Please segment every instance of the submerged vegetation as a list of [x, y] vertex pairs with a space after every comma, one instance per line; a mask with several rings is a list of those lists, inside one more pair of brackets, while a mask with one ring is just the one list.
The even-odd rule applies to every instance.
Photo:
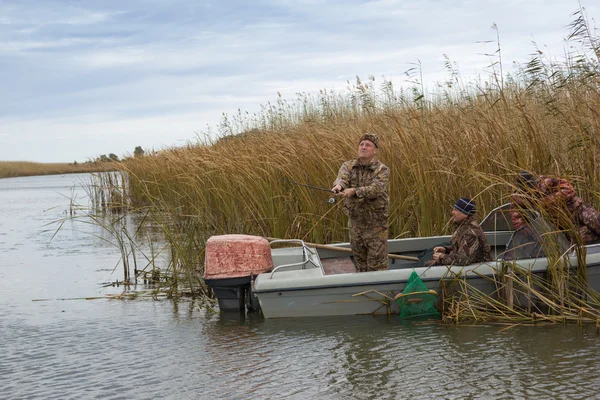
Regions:
[[[279, 97], [276, 102], [265, 105], [260, 113], [224, 116], [218, 139], [209, 136], [185, 147], [166, 149], [153, 155], [133, 158], [119, 165], [128, 182], [101, 174], [95, 184], [99, 208], [130, 211], [141, 215], [167, 238], [170, 260], [167, 270], [173, 285], [181, 284], [207, 292], [197, 274], [202, 268], [205, 239], [214, 234], [242, 233], [281, 238], [299, 238], [320, 244], [347, 240], [346, 220], [339, 204], [330, 204], [327, 194], [292, 183], [297, 182], [329, 189], [342, 162], [355, 156], [359, 137], [367, 130], [378, 134], [382, 145], [378, 156], [390, 169], [390, 237], [430, 236], [449, 232], [449, 208], [456, 198], [470, 196], [477, 201], [480, 216], [508, 199], [517, 172], [522, 169], [569, 177], [580, 195], [597, 208], [600, 204], [600, 43], [581, 10], [576, 13], [568, 40], [579, 43], [578, 50], [559, 62], [537, 51], [530, 61], [503, 75], [500, 46], [492, 58], [489, 77], [465, 83], [454, 64], [447, 59], [448, 80], [430, 90], [416, 77], [411, 87], [398, 89], [388, 80], [358, 79], [343, 92], [324, 90], [316, 94], [302, 94], [290, 101]], [[514, 315], [516, 308], [474, 295], [467, 305], [461, 296], [452, 298], [447, 318], [485, 320], [485, 314], [495, 310], [497, 315]], [[557, 308], [555, 299], [548, 299], [548, 307], [556, 311], [581, 308], [581, 315], [589, 316], [585, 308], [572, 297], [562, 297]], [[516, 271], [505, 274], [513, 283], [516, 291], [526, 291]], [[133, 246], [123, 255], [125, 261], [134, 250]], [[595, 308], [599, 298], [590, 297]], [[419, 69], [407, 72], [418, 77]], [[537, 312], [529, 310], [526, 319]], [[114, 220], [125, 218], [121, 213]]]
[[580, 279], [570, 276], [566, 268], [563, 274], [554, 274], [555, 276], [568, 277], [565, 283], [570, 288], [568, 292], [557, 291], [555, 282], [550, 279], [546, 279], [521, 268], [516, 265], [505, 265], [506, 269], [495, 279], [498, 289], [492, 296], [481, 292], [467, 284], [466, 280], [459, 277], [444, 283], [452, 289], [453, 296], [449, 296], [443, 303], [443, 320], [450, 323], [473, 322], [488, 322], [492, 321], [510, 324], [569, 323], [592, 323], [596, 325], [597, 332], [600, 333], [600, 294], [592, 290]]

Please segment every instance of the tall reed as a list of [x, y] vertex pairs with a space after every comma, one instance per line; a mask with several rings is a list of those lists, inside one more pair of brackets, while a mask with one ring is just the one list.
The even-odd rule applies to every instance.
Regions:
[[184, 147], [165, 149], [155, 155], [134, 158], [120, 165], [128, 180], [126, 199], [129, 207], [166, 216], [165, 232], [174, 245], [174, 255], [184, 267], [201, 270], [205, 239], [212, 234], [243, 233], [285, 238], [303, 238], [312, 242], [326, 243], [347, 240], [346, 219], [339, 204], [329, 205], [326, 194], [295, 185], [291, 181], [330, 188], [342, 162], [356, 156], [359, 136], [366, 131], [378, 133], [381, 143], [379, 157], [390, 169], [390, 237], [401, 237], [449, 233], [449, 209], [456, 198], [467, 196], [476, 199], [480, 217], [493, 207], [507, 201], [515, 175], [521, 169], [570, 177], [575, 183], [578, 193], [595, 206], [600, 206], [600, 84], [596, 32], [582, 29], [588, 22], [583, 18], [575, 20], [570, 37], [583, 42], [580, 52], [561, 62], [548, 59], [540, 51], [526, 64], [504, 77], [495, 68], [486, 79], [465, 82], [450, 61], [446, 63], [450, 78], [429, 91], [418, 78], [411, 87], [398, 89], [388, 80], [358, 79], [341, 92], [323, 90], [315, 94], [303, 93], [288, 101], [280, 96], [256, 114], [240, 112], [233, 116], [225, 115], [216, 137], [208, 135]]
[[[342, 162], [355, 156], [358, 139], [365, 130], [379, 133], [382, 145], [379, 157], [392, 170], [389, 186], [391, 206], [390, 231], [392, 237], [404, 235], [429, 235], [446, 231], [449, 207], [457, 197], [470, 196], [477, 199], [481, 214], [505, 200], [511, 189], [505, 186], [489, 186], [491, 175], [511, 180], [521, 168], [541, 173], [567, 176], [574, 181], [580, 194], [594, 205], [600, 205], [599, 183], [600, 81], [596, 75], [553, 89], [553, 94], [546, 94], [546, 82], [531, 88], [514, 82], [501, 91], [474, 93], [450, 102], [443, 97], [445, 92], [423, 105], [399, 96], [396, 105], [387, 105], [373, 113], [353, 109], [351, 98], [342, 113], [330, 115], [324, 110], [320, 117], [283, 128], [262, 128], [183, 148], [167, 149], [155, 156], [135, 159], [123, 166], [130, 178], [132, 199], [140, 205], [149, 205], [195, 219], [206, 228], [216, 233], [245, 232], [272, 236], [305, 237], [313, 241], [337, 241], [345, 239], [345, 219], [338, 206], [333, 209], [326, 203], [327, 195], [291, 184], [289, 180], [330, 188]], [[329, 108], [340, 109], [342, 104], [335, 102]]]

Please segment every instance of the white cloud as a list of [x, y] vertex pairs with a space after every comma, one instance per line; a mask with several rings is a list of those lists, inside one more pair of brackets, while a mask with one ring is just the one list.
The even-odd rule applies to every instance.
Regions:
[[82, 12], [78, 12], [73, 15], [67, 17], [63, 19], [59, 19], [54, 23], [58, 24], [81, 25], [97, 24], [105, 21], [116, 13], [87, 12], [83, 11]]
[[[494, 22], [498, 25], [505, 71], [515, 61], [524, 62], [534, 50], [530, 43], [534, 37], [545, 53], [561, 56], [571, 12], [577, 8], [577, 3], [558, 0], [532, 0], [528, 2], [513, 0], [425, 0], [421, 1], [391, 0], [334, 2], [330, 1], [278, 1], [255, 3], [220, 2], [210, 5], [179, 0], [174, 3], [105, 0], [80, 3], [42, 1], [35, 2], [3, 1], [0, 9], [0, 83], [10, 97], [0, 97], [0, 158], [28, 158], [56, 161], [85, 158], [85, 152], [121, 154], [136, 145], [155, 147], [179, 143], [193, 137], [193, 132], [219, 122], [222, 112], [235, 113], [238, 108], [255, 113], [263, 103], [275, 100], [277, 91], [290, 101], [299, 93], [314, 93], [321, 89], [345, 90], [346, 82], [374, 75], [378, 83], [383, 75], [397, 86], [408, 79], [402, 74], [420, 60], [425, 86], [433, 89], [435, 81], [447, 80], [443, 54], [457, 63], [465, 80], [486, 72], [491, 59], [481, 54], [496, 51]], [[585, 1], [590, 18], [600, 13], [600, 6]], [[54, 140], [62, 144], [51, 156], [47, 150]], [[492, 40], [485, 46], [476, 42]]]
[[121, 49], [111, 51], [107, 50], [78, 54], [73, 57], [74, 62], [81, 64], [82, 67], [86, 68], [113, 68], [125, 66], [132, 66], [138, 64], [142, 64], [150, 62], [154, 59], [154, 55], [146, 53], [143, 49], [137, 48], [119, 48]]
[[42, 1], [36, 2], [30, 4], [26, 1], [3, 1], [0, 5], [0, 13], [2, 16], [0, 20], [0, 24], [44, 26], [47, 25], [89, 25], [102, 23], [107, 21], [113, 17], [120, 14], [119, 10], [103, 11], [97, 11], [76, 6], [66, 3]]
[[0, 42], [0, 54], [5, 53], [24, 53], [33, 50], [48, 50], [65, 48], [90, 44], [90, 40], [75, 38], [63, 38], [49, 41], [35, 40], [17, 40]]

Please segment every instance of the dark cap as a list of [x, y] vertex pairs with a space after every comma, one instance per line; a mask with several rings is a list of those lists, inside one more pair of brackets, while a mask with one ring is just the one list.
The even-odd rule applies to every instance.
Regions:
[[372, 142], [375, 146], [377, 148], [379, 148], [379, 140], [377, 135], [376, 134], [367, 132], [362, 135], [359, 141], [359, 143], [363, 141], [364, 140], [368, 140]]
[[524, 170], [522, 170], [519, 174], [517, 178], [517, 185], [521, 190], [531, 188], [537, 187], [536, 186], [538, 182], [538, 178], [534, 176], [531, 172]]
[[469, 198], [461, 198], [455, 202], [454, 208], [464, 214], [470, 216], [474, 215], [476, 211], [476, 205], [475, 201]]

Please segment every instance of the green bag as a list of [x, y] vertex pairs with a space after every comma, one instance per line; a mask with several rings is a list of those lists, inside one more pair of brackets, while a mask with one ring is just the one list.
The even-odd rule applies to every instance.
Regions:
[[435, 307], [434, 304], [438, 294], [433, 290], [429, 290], [414, 270], [410, 276], [405, 288], [403, 292], [397, 295], [395, 299], [400, 308], [399, 319], [407, 319], [419, 317], [440, 318], [442, 317]]

